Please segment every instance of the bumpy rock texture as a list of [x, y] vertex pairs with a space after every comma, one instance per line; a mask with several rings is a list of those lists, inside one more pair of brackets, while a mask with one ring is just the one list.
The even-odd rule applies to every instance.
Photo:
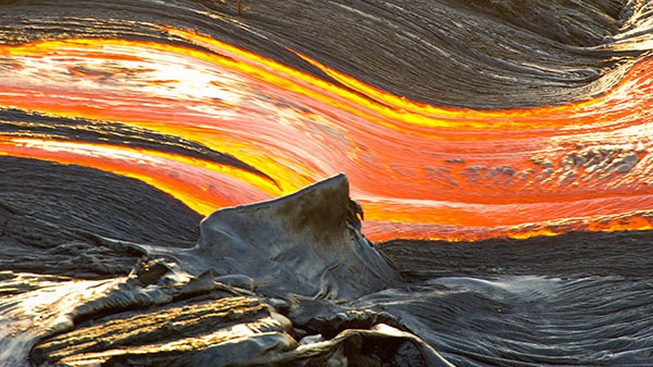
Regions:
[[[653, 365], [653, 304], [651, 297], [651, 232], [572, 233], [557, 237], [463, 243], [396, 241], [372, 246], [360, 232], [359, 209], [348, 197], [346, 178], [338, 176], [281, 199], [219, 211], [205, 219], [174, 198], [142, 182], [89, 168], [15, 157], [3, 150], [0, 160], [0, 365], [17, 366], [85, 365], [132, 366], [296, 365], [461, 366]], [[650, 54], [652, 3], [632, 0], [568, 1], [527, 0], [309, 1], [244, 0], [243, 16], [237, 18], [234, 1], [65, 0], [33, 1], [0, 1], [0, 43], [7, 44], [76, 37], [137, 40], [209, 51], [161, 28], [186, 29], [234, 44], [354, 92], [354, 88], [302, 59], [294, 50], [383, 90], [433, 105], [488, 109], [549, 105], [588, 100], [610, 91], [633, 65]], [[203, 143], [118, 122], [16, 110], [12, 100], [0, 112], [1, 142], [18, 151], [36, 139], [102, 144], [174, 154], [241, 171], [271, 185], [279, 184], [262, 171]], [[636, 140], [624, 146], [622, 136], [641, 138], [646, 135], [609, 135], [615, 146], [584, 144], [570, 140], [573, 151], [555, 159], [530, 155], [537, 184], [601, 183], [606, 177], [633, 172], [646, 156]], [[473, 164], [462, 154], [448, 152], [443, 161], [460, 166], [472, 191], [484, 186], [495, 192], [527, 173], [502, 163]], [[58, 70], [60, 75], [90, 75], [100, 85], [121, 73], [108, 63], [99, 68], [88, 66]], [[433, 181], [456, 185], [446, 167], [426, 168]], [[8, 74], [27, 70], [13, 59], [2, 56], [0, 69]], [[278, 107], [289, 110], [305, 108], [284, 100]], [[49, 74], [26, 79], [47, 85]], [[365, 151], [362, 143], [344, 155]], [[327, 159], [314, 163], [321, 168], [334, 163]], [[81, 98], [86, 109], [94, 104]]]

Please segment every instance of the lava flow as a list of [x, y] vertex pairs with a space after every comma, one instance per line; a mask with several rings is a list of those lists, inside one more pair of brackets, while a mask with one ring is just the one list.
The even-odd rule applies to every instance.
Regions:
[[407, 100], [365, 84], [302, 55], [298, 55], [338, 83], [326, 81], [206, 36], [173, 28], [162, 29], [172, 37], [186, 41], [186, 46], [146, 41], [115, 39], [76, 39], [48, 40], [0, 46], [0, 106], [5, 110], [27, 111], [34, 117], [72, 118], [101, 126], [119, 124], [195, 142], [213, 151], [228, 155], [261, 173], [228, 164], [156, 149], [136, 148], [127, 144], [90, 142], [33, 132], [34, 123], [22, 122], [22, 129], [0, 132], [0, 154], [48, 160], [92, 167], [143, 180], [176, 197], [204, 216], [217, 208], [276, 197], [341, 171], [349, 177], [352, 194], [365, 210], [364, 233], [374, 241], [399, 237], [466, 240], [503, 236], [519, 238], [578, 230], [652, 229], [653, 195], [651, 159], [653, 116], [649, 107], [653, 102], [653, 58], [635, 63], [611, 91], [588, 101], [548, 107], [499, 110], [440, 108]]

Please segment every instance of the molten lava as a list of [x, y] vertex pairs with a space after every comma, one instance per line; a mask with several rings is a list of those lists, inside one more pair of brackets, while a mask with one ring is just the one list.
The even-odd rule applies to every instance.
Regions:
[[264, 173], [268, 178], [237, 168], [182, 155], [115, 144], [104, 144], [39, 137], [9, 132], [0, 134], [0, 154], [89, 166], [143, 180], [176, 197], [203, 215], [217, 208], [266, 199], [285, 194], [342, 170], [350, 178], [352, 195], [365, 209], [364, 231], [373, 241], [399, 237], [469, 240], [501, 236], [521, 238], [537, 235], [551, 235], [577, 229], [605, 231], [652, 228], [653, 198], [651, 151], [653, 87], [653, 59], [645, 59], [631, 68], [616, 88], [592, 100], [559, 106], [501, 110], [480, 110], [441, 108], [412, 101], [374, 88], [302, 55], [298, 55], [341, 84], [333, 84], [215, 39], [183, 30], [163, 28], [170, 35], [187, 41], [188, 47], [148, 41], [113, 39], [71, 39], [0, 46], [0, 106], [50, 116], [82, 119], [102, 124], [123, 124], [191, 140], [217, 152], [226, 153]]

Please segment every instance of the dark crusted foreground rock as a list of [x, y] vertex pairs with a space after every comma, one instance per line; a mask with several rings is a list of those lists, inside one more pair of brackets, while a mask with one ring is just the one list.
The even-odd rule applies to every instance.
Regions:
[[[178, 202], [136, 181], [84, 168], [7, 157], [4, 168], [6, 181], [18, 177], [25, 185], [4, 184], [5, 235], [0, 238], [4, 247], [17, 253], [0, 255], [4, 271], [0, 273], [0, 331], [0, 365], [25, 366], [245, 366], [268, 365], [313, 366], [333, 365], [392, 366], [448, 366], [448, 362], [397, 319], [384, 311], [345, 305], [349, 300], [404, 283], [399, 274], [360, 232], [359, 207], [349, 199], [347, 179], [341, 174], [277, 200], [217, 211], [202, 222], [199, 244], [191, 248], [187, 242], [194, 232], [188, 224], [194, 215]], [[163, 228], [163, 218], [147, 218], [147, 212], [183, 219], [176, 227]], [[129, 192], [135, 196], [144, 192], [151, 197], [129, 213]], [[51, 166], [68, 173], [62, 177], [49, 175]], [[81, 213], [101, 211], [104, 216], [85, 216]], [[65, 201], [65, 192], [77, 196]], [[130, 231], [151, 233], [130, 236]], [[41, 202], [30, 202], [27, 198], [42, 198]], [[157, 234], [166, 246], [158, 245]], [[30, 252], [29, 260], [20, 254]]]
[[[653, 312], [650, 275], [651, 232], [579, 233], [523, 240], [495, 240], [473, 243], [395, 241], [371, 246], [359, 231], [359, 208], [348, 198], [346, 178], [337, 176], [285, 198], [216, 212], [202, 223], [201, 238], [189, 224], [193, 214], [175, 200], [135, 182], [90, 169], [11, 158], [3, 160], [6, 180], [2, 197], [5, 216], [0, 257], [0, 366], [225, 366], [229, 365], [350, 366], [468, 366], [578, 365], [650, 366], [653, 320], [644, 316]], [[148, 196], [135, 211], [124, 212], [140, 194]], [[46, 173], [55, 168], [77, 176], [74, 180]], [[9, 173], [25, 179], [23, 184], [12, 183]], [[65, 201], [65, 192], [81, 196]], [[16, 258], [34, 265], [32, 273], [27, 267]], [[42, 169], [33, 171], [17, 169], [22, 166]], [[386, 255], [396, 263], [397, 271], [386, 259]]]
[[[169, 360], [180, 359], [187, 364], [201, 365], [201, 360], [211, 356], [216, 357], [222, 354], [224, 360], [229, 354], [254, 355], [262, 352], [254, 348], [257, 344], [256, 339], [260, 338], [275, 339], [279, 346], [279, 351], [292, 349], [295, 343], [292, 338], [284, 334], [284, 325], [270, 316], [267, 306], [254, 297], [229, 297], [191, 302], [187, 301], [152, 309], [135, 311], [127, 311], [82, 323], [75, 330], [59, 335], [40, 344], [32, 351], [32, 360], [36, 365], [51, 364], [82, 365], [92, 361], [108, 365], [135, 364], [159, 365]], [[245, 338], [255, 336], [249, 343], [238, 343], [238, 339]], [[207, 349], [215, 349], [219, 344], [223, 346], [220, 351], [207, 352]]]
[[316, 299], [347, 300], [400, 284], [402, 280], [398, 273], [359, 231], [360, 224], [356, 211], [358, 205], [349, 198], [349, 184], [344, 174], [340, 174], [278, 199], [250, 205], [218, 210], [202, 221], [200, 240], [197, 247], [191, 251], [193, 258], [208, 260], [218, 274], [224, 275], [241, 273], [253, 278], [261, 292], [269, 296], [286, 297], [290, 294]]
[[292, 323], [259, 298], [253, 297], [233, 297], [209, 299], [205, 296], [151, 309], [128, 311], [84, 322], [74, 330], [46, 340], [32, 350], [32, 363], [38, 366], [60, 365], [79, 366], [98, 364], [105, 366], [244, 366], [267, 365], [302, 366], [347, 365], [394, 365], [409, 366], [444, 365], [435, 352], [415, 336], [380, 323], [369, 329], [345, 330], [327, 341], [321, 337], [307, 338], [305, 344], [300, 344]]
[[577, 278], [581, 277], [612, 276], [643, 279], [648, 278], [653, 267], [653, 231], [622, 231], [609, 233], [601, 232], [571, 232], [552, 237], [537, 237], [521, 240], [501, 238], [470, 242], [425, 241], [413, 240], [395, 240], [377, 244], [378, 248], [397, 264], [399, 271], [408, 279], [415, 281], [425, 280], [437, 277], [457, 275], [492, 276], [535, 276]]
[[75, 165], [65, 165], [32, 159], [6, 157], [0, 157], [0, 245], [2, 249], [0, 256], [0, 269], [7, 270], [60, 275], [86, 279], [128, 274], [142, 253], [130, 244], [156, 244], [160, 246], [191, 247], [198, 235], [197, 224], [201, 217], [177, 200], [145, 183], [114, 174]]
[[114, 366], [244, 366], [271, 365], [296, 366], [450, 366], [439, 354], [414, 334], [397, 329], [402, 327], [392, 316], [367, 309], [355, 310], [337, 306], [325, 301], [307, 301], [291, 304], [283, 300], [254, 295], [251, 291], [215, 282], [211, 270], [199, 277], [191, 277], [159, 259], [138, 266], [132, 274], [124, 279], [105, 296], [75, 309], [75, 328], [55, 331], [55, 336], [44, 339], [31, 350], [30, 359], [33, 366], [86, 366], [91, 365]]

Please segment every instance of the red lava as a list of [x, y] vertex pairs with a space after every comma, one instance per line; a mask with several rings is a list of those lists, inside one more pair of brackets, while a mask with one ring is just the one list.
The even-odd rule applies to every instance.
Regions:
[[553, 235], [572, 230], [605, 231], [652, 228], [653, 196], [651, 155], [653, 122], [653, 58], [636, 63], [614, 89], [592, 100], [558, 106], [525, 109], [483, 110], [443, 108], [417, 103], [374, 88], [302, 56], [343, 85], [335, 85], [214, 39], [169, 27], [166, 31], [206, 50], [150, 42], [113, 39], [73, 39], [0, 46], [0, 56], [13, 67], [0, 69], [0, 106], [53, 116], [81, 118], [107, 124], [121, 123], [193, 140], [217, 151], [227, 153], [269, 175], [277, 184], [239, 169], [184, 156], [123, 146], [0, 134], [0, 154], [88, 166], [143, 180], [178, 198], [205, 216], [214, 209], [280, 196], [338, 172], [345, 172], [350, 180], [352, 195], [365, 209], [364, 233], [373, 240], [397, 238], [472, 240], [494, 237], [523, 238], [538, 235]]

